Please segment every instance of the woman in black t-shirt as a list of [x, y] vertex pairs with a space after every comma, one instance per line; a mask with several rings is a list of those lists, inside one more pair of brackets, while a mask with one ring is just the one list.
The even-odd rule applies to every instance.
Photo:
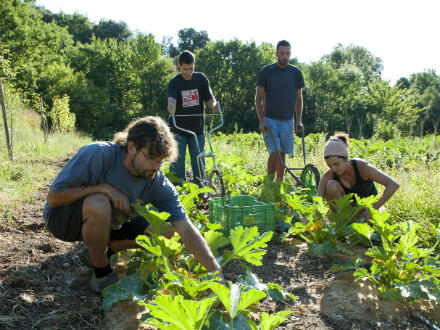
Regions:
[[317, 195], [329, 201], [340, 198], [346, 194], [353, 193], [361, 197], [366, 197], [377, 194], [375, 182], [385, 186], [382, 196], [372, 205], [376, 209], [381, 208], [392, 196], [399, 187], [399, 184], [390, 177], [374, 167], [364, 160], [349, 158], [348, 150], [349, 142], [349, 137], [347, 133], [338, 132], [327, 141], [324, 151], [324, 158], [329, 168], [322, 177], [319, 186]]

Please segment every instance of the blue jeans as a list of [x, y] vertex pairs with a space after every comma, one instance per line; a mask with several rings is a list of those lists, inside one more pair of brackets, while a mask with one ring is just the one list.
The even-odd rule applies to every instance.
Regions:
[[[193, 136], [186, 136], [178, 134], [175, 134], [175, 138], [178, 144], [178, 155], [177, 159], [174, 163], [170, 164], [170, 172], [174, 174], [178, 178], [184, 181], [186, 180], [185, 173], [185, 160], [187, 145], [191, 160], [191, 164], [193, 175], [193, 180], [196, 185], [201, 186], [200, 175], [197, 163], [197, 158], [198, 152], [196, 142]], [[202, 135], [197, 135], [197, 139], [200, 148], [200, 152], [204, 153], [205, 141], [205, 134], [200, 134]], [[203, 165], [205, 167], [205, 158], [201, 158]]]

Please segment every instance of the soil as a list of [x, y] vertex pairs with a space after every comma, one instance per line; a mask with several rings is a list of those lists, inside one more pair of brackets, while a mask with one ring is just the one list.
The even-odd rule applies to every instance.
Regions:
[[[47, 190], [40, 191], [32, 203], [24, 203], [20, 210], [15, 211], [10, 222], [0, 218], [0, 329], [153, 329], [139, 323], [140, 315], [144, 312], [142, 308], [130, 302], [120, 303], [109, 312], [103, 312], [101, 308], [101, 297], [93, 293], [88, 287], [91, 271], [81, 263], [77, 255], [83, 247], [82, 243], [67, 243], [54, 238], [45, 228], [42, 216]], [[416, 317], [416, 313], [439, 326], [440, 322], [440, 307], [426, 302], [410, 304], [404, 302], [384, 301], [379, 298], [373, 285], [362, 282], [355, 282], [351, 273], [345, 272], [336, 274], [331, 272], [332, 260], [325, 258], [319, 258], [308, 253], [306, 244], [291, 239], [287, 244], [270, 243], [261, 267], [253, 267], [254, 273], [264, 282], [279, 283], [284, 290], [294, 294], [297, 298], [296, 302], [278, 303], [267, 299], [260, 305], [259, 312], [275, 313], [282, 310], [291, 310], [288, 320], [281, 325], [279, 329], [430, 329]], [[225, 277], [229, 280], [234, 280], [242, 271], [238, 265], [231, 263], [224, 270]], [[113, 265], [119, 274], [123, 275], [123, 262], [119, 261], [118, 265]]]

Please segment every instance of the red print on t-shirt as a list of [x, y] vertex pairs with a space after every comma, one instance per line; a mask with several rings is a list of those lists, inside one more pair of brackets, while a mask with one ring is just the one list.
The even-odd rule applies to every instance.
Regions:
[[190, 107], [199, 105], [199, 101], [198, 90], [196, 89], [192, 89], [194, 90], [186, 90], [182, 91], [182, 95], [183, 107]]

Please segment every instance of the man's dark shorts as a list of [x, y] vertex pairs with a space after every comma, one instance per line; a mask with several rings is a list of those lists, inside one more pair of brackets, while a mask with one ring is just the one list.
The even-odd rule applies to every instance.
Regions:
[[[82, 234], [82, 209], [85, 197], [70, 205], [57, 207], [51, 209], [46, 226], [49, 231], [57, 238], [61, 240], [70, 242], [83, 241]], [[142, 216], [138, 215], [122, 225], [120, 229], [110, 231], [110, 241], [130, 239], [133, 240], [139, 235], [143, 234], [148, 225], [148, 223]]]

